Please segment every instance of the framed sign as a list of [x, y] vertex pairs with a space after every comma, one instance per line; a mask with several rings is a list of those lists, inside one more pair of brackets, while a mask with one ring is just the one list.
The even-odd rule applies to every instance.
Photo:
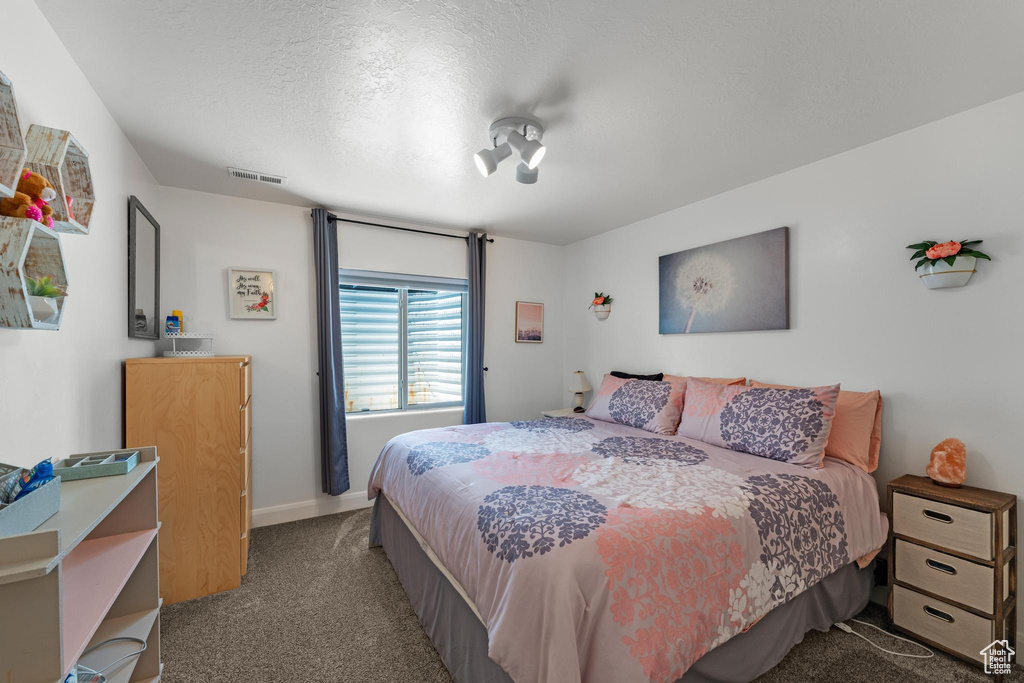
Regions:
[[229, 311], [231, 319], [249, 319], [272, 320], [277, 318], [276, 297], [277, 276], [275, 271], [271, 270], [243, 268], [228, 268]]
[[515, 342], [520, 343], [543, 343], [544, 311], [544, 303], [517, 301], [515, 305]]

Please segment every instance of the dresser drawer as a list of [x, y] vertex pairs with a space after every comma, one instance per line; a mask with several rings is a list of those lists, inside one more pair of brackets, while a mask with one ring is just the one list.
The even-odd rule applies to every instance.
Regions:
[[940, 600], [936, 600], [900, 586], [894, 586], [892, 595], [893, 601], [893, 621], [897, 626], [976, 661], [983, 661], [980, 651], [993, 641], [993, 622], [950, 605]]
[[989, 614], [993, 614], [993, 568], [981, 565], [901, 540], [896, 540], [894, 569], [896, 579], [935, 594], [946, 596], [951, 599]]
[[251, 361], [246, 363], [241, 367], [240, 374], [240, 402], [243, 406], [248, 402], [251, 395], [251, 370], [252, 368]]
[[251, 489], [250, 479], [251, 473], [251, 460], [252, 456], [251, 431], [246, 442], [246, 446], [240, 453], [240, 472], [241, 490], [248, 491]]
[[895, 533], [928, 542], [986, 560], [993, 560], [993, 514], [986, 513], [900, 493], [893, 493], [893, 529]]
[[250, 401], [243, 405], [240, 412], [239, 427], [239, 442], [243, 448], [247, 444], [247, 440], [250, 434], [252, 410], [251, 399]]

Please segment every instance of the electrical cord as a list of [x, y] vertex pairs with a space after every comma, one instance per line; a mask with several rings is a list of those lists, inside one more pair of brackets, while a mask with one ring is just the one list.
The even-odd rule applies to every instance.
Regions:
[[104, 673], [127, 659], [141, 655], [147, 648], [147, 644], [143, 639], [132, 637], [116, 637], [101, 642], [83, 651], [81, 658], [96, 650], [110, 644], [117, 642], [132, 642], [140, 644], [141, 648], [135, 651], [125, 655], [110, 663], [102, 669], [97, 671], [81, 664], [77, 666], [78, 671], [89, 676], [91, 681], [98, 683], [103, 683], [107, 680]]
[[934, 652], [925, 646], [906, 638], [891, 633], [875, 625], [856, 619], [850, 619], [849, 621], [870, 627], [888, 636], [925, 650], [928, 654], [919, 654], [901, 653], [888, 650], [873, 642], [865, 636], [855, 631], [846, 622], [841, 622], [834, 624], [837, 628], [845, 632], [857, 636], [877, 649], [888, 654], [901, 657], [926, 659], [934, 657]]

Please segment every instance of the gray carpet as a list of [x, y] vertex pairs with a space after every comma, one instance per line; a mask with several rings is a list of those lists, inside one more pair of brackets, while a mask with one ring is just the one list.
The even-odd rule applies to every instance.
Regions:
[[[237, 590], [166, 607], [162, 613], [162, 639], [165, 683], [260, 682], [356, 683], [395, 682], [451, 683], [452, 679], [423, 631], [383, 551], [367, 549], [369, 509], [253, 530], [248, 573]], [[812, 632], [772, 671], [758, 679], [759, 683], [791, 683], [795, 681], [828, 681], [884, 683], [937, 683], [993, 680], [974, 668], [938, 652], [932, 660], [901, 659], [878, 652], [859, 639], [832, 629], [829, 633]], [[871, 605], [860, 618], [884, 626], [885, 610]], [[886, 644], [891, 650], [903, 645], [897, 642]]]

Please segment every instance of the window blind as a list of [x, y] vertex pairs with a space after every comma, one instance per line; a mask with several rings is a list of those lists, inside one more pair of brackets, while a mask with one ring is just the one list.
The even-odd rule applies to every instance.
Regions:
[[344, 365], [346, 413], [363, 412], [461, 404], [463, 399], [466, 281], [341, 269], [339, 297]]
[[396, 409], [401, 408], [400, 350], [401, 346], [400, 291], [396, 288], [389, 288], [342, 284], [340, 288], [340, 301], [346, 412], [355, 412]]

